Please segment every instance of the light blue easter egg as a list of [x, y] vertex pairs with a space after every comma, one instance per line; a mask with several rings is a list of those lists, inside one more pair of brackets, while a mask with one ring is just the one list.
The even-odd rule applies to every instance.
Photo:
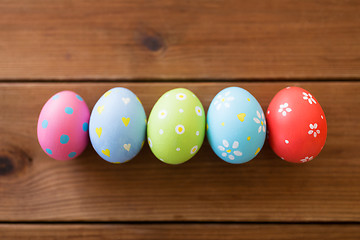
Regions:
[[93, 109], [90, 117], [89, 126], [89, 132], [91, 143], [98, 155], [108, 162], [117, 163], [123, 163], [135, 157], [140, 151], [145, 141], [146, 127], [146, 115], [143, 107], [140, 101], [134, 93], [125, 88], [118, 87], [109, 90], [98, 100]]
[[238, 87], [229, 87], [219, 92], [212, 101], [209, 107], [207, 115], [207, 138], [214, 152], [222, 159], [227, 162], [235, 164], [244, 163], [249, 161], [255, 157], [260, 151], [264, 143], [266, 135], [266, 123], [263, 111], [257, 100], [247, 91]]

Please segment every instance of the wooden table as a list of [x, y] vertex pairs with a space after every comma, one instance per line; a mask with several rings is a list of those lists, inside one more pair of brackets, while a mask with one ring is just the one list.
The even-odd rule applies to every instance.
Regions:
[[[0, 239], [240, 239], [360, 239], [360, 81], [360, 0], [268, 0], [195, 0], [191, 1], [165, 0], [103, 0], [1, 0], [0, 8]], [[256, 159], [244, 165], [230, 165], [217, 158], [206, 141], [198, 154], [187, 163], [177, 166], [166, 165], [157, 160], [146, 145], [136, 158], [126, 164], [112, 165], [100, 159], [90, 145], [81, 157], [73, 161], [63, 162], [52, 160], [42, 151], [37, 141], [36, 130], [37, 119], [42, 106], [51, 95], [65, 89], [76, 91], [85, 99], [91, 109], [102, 93], [116, 85], [131, 89], [143, 102], [147, 115], [158, 98], [167, 90], [178, 87], [185, 87], [197, 94], [206, 109], [217, 92], [228, 86], [239, 86], [251, 92], [265, 109], [276, 92], [287, 86], [300, 86], [314, 94], [324, 109], [328, 122], [328, 138], [325, 147], [317, 159], [308, 164], [296, 165], [285, 162], [276, 157], [267, 144]]]

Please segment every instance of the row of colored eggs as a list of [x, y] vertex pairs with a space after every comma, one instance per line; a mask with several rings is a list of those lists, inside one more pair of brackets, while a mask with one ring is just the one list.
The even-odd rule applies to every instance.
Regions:
[[79, 156], [87, 146], [89, 139], [98, 155], [108, 162], [121, 163], [128, 161], [137, 155], [144, 145], [146, 136], [151, 150], [157, 158], [166, 163], [173, 164], [180, 164], [192, 158], [199, 150], [203, 142], [206, 132], [209, 143], [216, 155], [227, 162], [236, 164], [248, 162], [256, 156], [262, 149], [267, 133], [270, 145], [276, 154], [284, 160], [297, 163], [302, 163], [311, 160], [319, 154], [325, 144], [327, 132], [327, 125], [324, 113], [319, 103], [308, 91], [298, 87], [289, 87], [278, 92], [269, 105], [266, 116], [257, 100], [247, 91], [238, 87], [229, 87], [219, 92], [212, 101], [209, 107], [206, 120], [203, 106], [195, 94], [185, 88], [179, 88], [168, 91], [156, 102], [147, 121], [145, 112], [140, 100], [134, 93], [127, 89], [118, 87], [110, 90], [103, 94], [94, 106], [91, 115], [87, 106], [82, 97], [71, 91], [63, 91], [56, 94], [48, 100], [42, 109], [39, 117], [37, 131], [39, 143], [44, 151], [51, 157], [58, 160], [67, 160]]

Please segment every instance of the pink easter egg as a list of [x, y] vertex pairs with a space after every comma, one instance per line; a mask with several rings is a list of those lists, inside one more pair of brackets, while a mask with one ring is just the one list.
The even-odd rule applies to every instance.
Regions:
[[80, 155], [84, 150], [88, 144], [89, 140], [88, 127], [90, 115], [89, 108], [83, 99], [77, 94], [71, 91], [62, 91], [51, 97], [45, 104], [42, 109], [38, 120], [37, 131], [38, 140], [44, 152], [52, 158], [58, 160], [67, 160], [72, 159]]

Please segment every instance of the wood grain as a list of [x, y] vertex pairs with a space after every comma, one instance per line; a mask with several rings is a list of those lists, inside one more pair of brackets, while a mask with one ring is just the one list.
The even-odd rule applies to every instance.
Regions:
[[318, 225], [314, 224], [308, 225], [282, 225], [268, 224], [264, 225], [254, 224], [250, 225], [234, 224], [167, 224], [163, 225], [159, 224], [144, 225], [140, 224], [58, 224], [54, 225], [48, 224], [30, 224], [26, 225], [22, 224], [11, 225], [5, 224], [0, 224], [0, 236], [2, 240], [11, 240], [15, 239], [20, 240], [32, 239], [41, 240], [50, 240], [62, 239], [73, 240], [124, 239], [133, 240], [137, 239], [150, 240], [169, 239], [174, 240], [197, 239], [216, 240], [220, 239], [225, 240], [234, 239], [259, 240], [271, 240], [275, 239], [280, 240], [288, 239], [297, 240], [315, 240], [322, 239], [333, 240], [337, 239], [346, 240], [358, 240], [360, 235], [360, 230], [359, 225], [339, 225], [335, 224], [323, 225]]
[[260, 0], [199, 0], [193, 1], [159, 0], [155, 1], [141, 0], [116, 1], [112, 0], [97, 1], [93, 0], [40, 0], [36, 1], [22, 0], [2, 0], [0, 4], [0, 80], [77, 79], [180, 79], [302, 79], [336, 79], [340, 78], [355, 79], [360, 77], [360, 0], [305, 0], [301, 1], [283, 0], [264, 1]]
[[49, 97], [60, 90], [69, 89], [78, 92], [92, 108], [99, 97], [107, 90], [116, 86], [122, 86], [131, 89], [141, 100], [148, 115], [154, 103], [167, 90], [177, 87], [186, 87], [196, 93], [206, 109], [217, 92], [226, 87], [233, 85], [240, 86], [250, 91], [265, 109], [277, 91], [292, 83], [287, 82], [259, 83], [211, 83], [20, 83], [4, 83], [0, 84], [0, 181], [0, 221], [259, 221], [263, 222], [280, 221], [360, 221], [360, 164], [358, 150], [360, 146], [360, 123], [359, 119], [360, 105], [360, 82], [314, 82], [310, 83], [300, 82], [293, 84], [305, 88], [315, 95], [325, 111], [328, 122], [328, 138], [324, 149], [317, 159], [307, 164], [299, 165], [291, 164], [278, 159], [266, 144], [256, 159], [244, 165], [230, 165], [217, 158], [206, 141], [197, 155], [187, 163], [177, 166], [169, 166], [155, 159], [147, 145], [135, 159], [123, 165], [113, 165], [101, 160], [90, 146], [81, 157], [73, 161], [63, 162], [52, 160], [45, 155], [38, 144], [36, 134], [37, 118], [42, 106]]

